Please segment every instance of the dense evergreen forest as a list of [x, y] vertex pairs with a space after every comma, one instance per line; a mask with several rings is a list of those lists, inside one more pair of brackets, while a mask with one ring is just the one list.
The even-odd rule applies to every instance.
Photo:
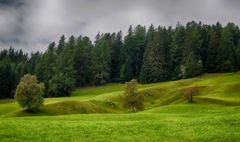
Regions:
[[225, 27], [218, 23], [212, 25], [208, 25], [192, 21], [185, 25], [177, 24], [176, 27], [154, 27], [152, 24], [149, 28], [139, 25], [135, 27], [130, 26], [127, 35], [123, 37], [121, 31], [117, 33], [111, 33], [97, 34], [94, 44], [88, 37], [81, 36], [77, 37], [72, 36], [68, 39], [63, 35], [57, 43], [53, 42], [49, 44], [48, 49], [43, 53], [38, 52], [29, 54], [25, 53], [21, 50], [16, 51], [12, 48], [0, 52], [0, 98], [8, 98], [13, 97], [17, 84], [22, 76], [29, 73], [37, 76], [40, 81], [44, 83], [45, 87], [45, 97], [69, 96], [75, 87], [95, 85], [102, 85], [111, 82], [123, 82], [128, 81], [134, 78], [143, 83], [149, 83], [193, 77], [199, 75], [207, 73], [224, 72], [231, 72], [240, 70], [240, 31], [238, 26], [233, 23], [228, 23]]

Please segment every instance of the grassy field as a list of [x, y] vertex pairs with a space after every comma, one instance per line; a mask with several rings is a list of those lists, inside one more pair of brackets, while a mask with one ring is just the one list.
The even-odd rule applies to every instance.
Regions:
[[[179, 142], [204, 141], [213, 141], [217, 142], [221, 141], [232, 142], [240, 140], [240, 73], [227, 73], [225, 74], [210, 74], [190, 79], [157, 83], [145, 85], [138, 84], [138, 89], [140, 93], [144, 94], [145, 104], [145, 110], [134, 114], [129, 110], [123, 109], [120, 104], [120, 99], [124, 88], [124, 84], [110, 84], [98, 87], [91, 87], [81, 88], [74, 91], [72, 97], [54, 98], [45, 99], [44, 105], [38, 112], [31, 114], [25, 112], [11, 99], [0, 100], [0, 141], [58, 141], [123, 141], [164, 141], [168, 142], [175, 141]], [[197, 86], [200, 90], [198, 95], [194, 97], [194, 103], [188, 103], [184, 95], [184, 90], [192, 86]]]

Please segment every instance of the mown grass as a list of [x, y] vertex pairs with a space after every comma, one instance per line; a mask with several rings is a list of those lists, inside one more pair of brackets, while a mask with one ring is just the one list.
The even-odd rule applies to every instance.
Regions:
[[225, 141], [229, 142], [234, 141], [238, 141], [240, 137], [240, 120], [239, 107], [235, 108], [230, 107], [226, 108], [222, 107], [218, 108], [211, 107], [209, 108], [204, 106], [192, 104], [185, 104], [187, 105], [166, 106], [157, 108], [154, 110], [133, 114], [88, 114], [60, 116], [29, 117], [13, 118], [2, 118], [0, 122], [0, 139], [3, 141], [93, 141], [91, 142], [100, 141], [147, 141], [162, 141], [166, 142], [177, 141]]
[[[217, 141], [215, 142], [224, 141], [230, 142], [235, 141], [239, 141], [240, 137], [240, 100], [240, 73], [228, 73], [224, 74], [210, 74], [190, 79], [157, 83], [145, 85], [138, 84], [139, 92], [144, 95], [145, 103], [145, 110], [134, 114], [129, 110], [123, 109], [120, 102], [124, 87], [124, 84], [112, 84], [96, 87], [78, 88], [71, 97], [53, 98], [46, 98], [44, 104], [38, 112], [32, 114], [22, 111], [17, 104], [12, 99], [0, 100], [0, 141], [94, 141], [164, 141], [168, 142], [175, 141]], [[183, 92], [191, 86], [198, 86], [199, 92], [194, 98], [194, 103], [188, 103]]]

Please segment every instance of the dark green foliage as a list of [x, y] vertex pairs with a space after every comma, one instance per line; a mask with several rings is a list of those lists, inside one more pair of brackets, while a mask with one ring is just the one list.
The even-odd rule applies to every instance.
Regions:
[[55, 47], [55, 43], [54, 42], [50, 44], [49, 45], [47, 51], [44, 53], [41, 59], [37, 65], [36, 69], [35, 71], [37, 76], [40, 81], [43, 81], [50, 80], [54, 73], [54, 68], [56, 64], [56, 58], [55, 51], [56, 51]]
[[28, 73], [33, 74], [35, 74], [35, 71], [36, 67], [38, 64], [41, 58], [41, 54], [38, 52], [34, 53], [31, 53], [31, 58], [28, 60], [27, 65], [28, 67], [29, 65]]
[[194, 57], [193, 53], [190, 53], [187, 58], [184, 65], [182, 67], [184, 71], [182, 73], [181, 71], [182, 77], [183, 78], [189, 78], [194, 76], [201, 75], [203, 71], [203, 67], [202, 62], [201, 60], [197, 60], [196, 57]]
[[75, 37], [73, 36], [72, 35], [69, 39], [69, 40], [66, 46], [71, 49], [74, 49], [75, 45]]
[[120, 53], [122, 50], [123, 45], [122, 40], [122, 33], [121, 31], [116, 34], [118, 35], [115, 35], [115, 32], [112, 36], [112, 46], [110, 48], [111, 59], [110, 72], [110, 79], [115, 82], [118, 81], [119, 81], [120, 72], [121, 64], [121, 55]]
[[155, 29], [153, 25], [151, 24], [147, 32], [146, 38], [146, 42], [147, 44], [153, 40], [154, 38], [155, 33]]
[[56, 57], [57, 57], [55, 53], [56, 51], [55, 44], [54, 42], [50, 44], [49, 45], [47, 51], [44, 53], [41, 59], [37, 65], [36, 68], [35, 72], [37, 76], [40, 81], [44, 82], [45, 88], [45, 94], [44, 94], [46, 97], [49, 96], [49, 82], [53, 76], [54, 75], [54, 71], [56, 67]]
[[169, 60], [168, 55], [169, 57], [168, 50], [168, 42], [165, 34], [166, 30], [165, 28], [163, 29], [159, 27], [158, 30], [158, 31], [155, 36], [153, 41], [149, 43], [148, 48], [144, 57], [144, 61], [141, 74], [140, 76], [140, 80], [142, 83], [146, 83], [162, 81], [167, 80], [169, 76]]
[[[135, 61], [133, 61], [135, 57], [133, 57], [135, 52], [135, 50], [134, 52], [135, 47], [134, 43], [133, 30], [131, 25], [128, 31], [128, 35], [126, 37], [125, 35], [124, 41], [124, 45], [121, 52], [122, 56], [121, 54], [121, 61], [120, 76], [119, 76], [122, 82], [124, 82], [129, 79], [132, 79], [134, 75], [133, 62]], [[129, 74], [124, 74], [125, 72]]]
[[0, 62], [0, 93], [1, 91], [0, 96], [0, 98], [12, 98], [14, 94], [15, 88], [17, 84], [17, 74], [14, 67], [14, 64], [11, 63], [9, 59], [5, 59]]
[[180, 77], [179, 75], [181, 71], [180, 72], [180, 67], [182, 62], [183, 56], [183, 52], [184, 40], [185, 30], [183, 26], [178, 23], [178, 24], [172, 37], [173, 37], [173, 40], [171, 44], [170, 54], [171, 56], [171, 67], [172, 65], [171, 69], [173, 70], [172, 75], [172, 79], [179, 79]]
[[73, 49], [69, 48], [71, 47], [67, 47], [63, 49], [63, 50], [59, 55], [57, 58], [56, 62], [56, 66], [54, 71], [54, 75], [52, 77], [49, 81], [49, 97], [69, 96], [74, 88], [75, 82], [75, 74], [73, 58], [72, 53], [73, 55]]
[[[139, 25], [133, 30], [131, 25], [128, 31], [128, 35], [124, 38], [124, 47], [123, 52], [124, 56], [121, 57], [124, 58], [121, 69], [124, 68], [123, 66], [129, 65], [129, 60], [131, 64], [131, 69], [130, 68], [129, 71], [131, 70], [131, 72], [133, 72], [126, 75], [130, 77], [129, 78], [130, 79], [134, 77], [138, 78], [139, 74], [140, 74], [143, 62], [143, 56], [145, 51], [146, 45], [146, 30], [144, 26]], [[127, 80], [123, 80], [121, 81], [125, 81]], [[131, 58], [129, 59], [126, 58]], [[127, 61], [128, 63], [126, 63]], [[130, 76], [129, 75], [132, 75]]]
[[186, 27], [186, 31], [184, 43], [183, 56], [183, 63], [182, 63], [185, 74], [183, 72], [182, 75], [183, 75], [182, 78], [187, 78], [202, 74], [203, 70], [203, 66], [201, 56], [201, 49], [203, 41], [200, 34], [199, 27], [200, 25], [194, 22], [189, 22]]
[[236, 70], [235, 63], [236, 65], [235, 59], [235, 55], [234, 57], [235, 51], [235, 49], [237, 45], [235, 37], [235, 30], [238, 29], [233, 23], [228, 23], [226, 27], [224, 27], [221, 33], [221, 38], [219, 50], [218, 59], [219, 62], [217, 66], [217, 70], [221, 72], [233, 71]]
[[55, 48], [55, 44], [54, 42], [49, 45], [48, 49], [43, 55], [42, 59], [40, 60], [38, 65], [36, 69], [36, 73], [40, 80], [44, 82], [45, 86], [45, 96], [48, 97], [69, 96], [74, 87], [75, 83], [75, 74], [73, 56], [72, 56], [74, 52], [73, 53], [75, 43], [73, 42], [75, 41], [74, 37], [71, 37], [68, 44], [65, 44], [65, 38], [63, 35], [61, 38], [57, 49]]
[[100, 85], [107, 83], [110, 79], [110, 67], [111, 59], [110, 50], [111, 40], [111, 36], [108, 32], [107, 34], [102, 35], [99, 40], [96, 41], [96, 45], [93, 51], [93, 55], [94, 61], [93, 66], [94, 70], [95, 84]]
[[132, 54], [133, 64], [132, 62], [133, 66], [133, 70], [134, 76], [138, 76], [140, 73], [142, 67], [143, 57], [145, 51], [146, 45], [146, 31], [145, 27], [139, 25], [135, 28], [134, 33], [134, 49], [135, 47], [134, 52], [133, 56]]
[[76, 39], [76, 43], [73, 54], [73, 58], [75, 73], [76, 86], [82, 86], [91, 85], [93, 82], [93, 69], [92, 62], [93, 64], [92, 55], [92, 47], [93, 47], [89, 38], [88, 37], [84, 37], [82, 38], [81, 36]]
[[207, 71], [206, 66], [205, 67], [207, 59], [208, 54], [207, 56], [208, 51], [208, 47], [210, 39], [210, 34], [209, 29], [210, 31], [210, 26], [208, 25], [203, 25], [200, 27], [200, 31], [202, 42], [200, 49], [200, 58], [202, 62], [203, 66], [204, 64], [203, 69], [205, 69], [205, 71]]
[[240, 69], [240, 40], [239, 40], [237, 48], [235, 53], [236, 61], [236, 66], [239, 71]]
[[60, 96], [65, 96], [70, 95], [71, 91], [76, 87], [92, 85], [102, 85], [111, 82], [125, 82], [134, 78], [138, 79], [141, 83], [148, 83], [192, 77], [209, 72], [227, 72], [238, 71], [240, 68], [240, 30], [234, 23], [228, 23], [225, 27], [218, 23], [214, 25], [206, 25], [192, 21], [188, 23], [184, 26], [178, 23], [176, 28], [168, 27], [160, 27], [156, 29], [152, 25], [146, 30], [145, 26], [138, 25], [135, 27], [130, 26], [127, 35], [123, 37], [121, 31], [117, 33], [97, 33], [95, 44], [87, 37], [80, 36], [76, 38], [73, 36], [69, 37], [67, 41], [65, 35], [61, 36], [57, 45], [53, 42], [49, 44], [48, 49], [42, 54], [38, 52], [29, 54], [24, 53], [22, 50], [16, 51], [11, 46], [9, 50], [2, 50], [0, 53], [0, 97], [13, 97], [13, 93], [16, 88], [16, 85], [24, 74], [35, 74], [41, 82], [44, 82], [45, 88], [45, 97]]
[[56, 74], [51, 78], [50, 82], [49, 80], [48, 93], [48, 97], [59, 97], [70, 96], [72, 91], [73, 91], [74, 87], [75, 80], [67, 75], [61, 72], [60, 72]]
[[66, 45], [65, 41], [65, 37], [63, 34], [60, 38], [56, 51], [57, 54], [60, 54]]
[[197, 59], [201, 59], [200, 56], [200, 50], [202, 45], [202, 41], [199, 29], [199, 25], [198, 24], [194, 22], [191, 22], [187, 24], [186, 29], [184, 43], [184, 47], [183, 56], [186, 57], [182, 60], [185, 62], [189, 54], [192, 53], [195, 58]]
[[205, 68], [206, 66], [206, 71], [209, 72], [215, 72], [217, 71], [217, 67], [218, 61], [217, 62], [219, 50], [221, 37], [221, 31], [222, 27], [218, 22], [215, 27], [215, 25], [211, 28], [210, 33], [210, 38], [207, 51], [207, 58]]
[[125, 63], [122, 65], [120, 72], [120, 80], [123, 82], [130, 81], [132, 78], [133, 74], [132, 65], [131, 67], [132, 63], [131, 58], [128, 56], [127, 55]]
[[72, 57], [73, 53], [73, 50], [71, 48], [67, 47], [65, 48], [64, 48], [62, 52], [61, 52], [59, 56], [56, 57], [56, 65], [54, 69], [54, 72], [55, 74], [62, 73], [67, 76], [71, 78], [74, 78], [75, 73], [74, 66], [73, 55]]

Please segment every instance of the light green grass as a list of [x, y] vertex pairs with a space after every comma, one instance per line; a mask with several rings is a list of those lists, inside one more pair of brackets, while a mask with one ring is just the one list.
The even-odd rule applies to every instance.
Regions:
[[163, 107], [153, 111], [148, 111], [135, 114], [88, 114], [46, 117], [32, 117], [10, 118], [2, 118], [0, 122], [0, 139], [3, 141], [50, 141], [92, 141], [90, 142], [101, 141], [107, 142], [110, 141], [159, 141], [163, 142], [180, 141], [217, 141], [215, 142], [224, 141], [230, 142], [234, 141], [238, 141], [240, 137], [240, 121], [239, 108], [210, 108], [202, 106], [197, 106], [190, 104], [191, 105], [186, 105]]
[[[175, 141], [199, 141], [203, 142], [208, 141], [225, 141], [230, 142], [239, 141], [240, 137], [240, 73], [228, 73], [224, 74], [209, 74], [194, 78], [185, 80], [173, 81], [144, 85], [138, 84], [139, 93], [144, 94], [145, 104], [145, 110], [134, 114], [129, 110], [123, 109], [120, 104], [120, 100], [124, 88], [124, 84], [112, 84], [96, 87], [88, 87], [76, 89], [71, 97], [51, 98], [47, 98], [39, 111], [33, 114], [25, 113], [12, 99], [0, 100], [0, 141], [72, 141], [123, 141], [164, 141], [168, 142]], [[192, 86], [199, 86], [199, 94], [194, 97], [194, 103], [188, 103], [184, 95], [184, 90]]]

